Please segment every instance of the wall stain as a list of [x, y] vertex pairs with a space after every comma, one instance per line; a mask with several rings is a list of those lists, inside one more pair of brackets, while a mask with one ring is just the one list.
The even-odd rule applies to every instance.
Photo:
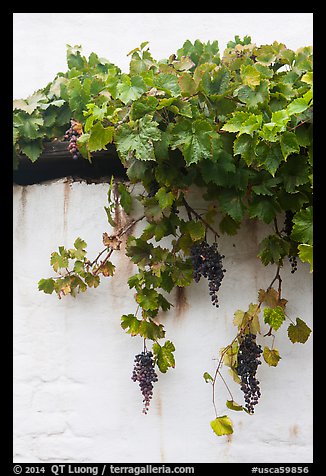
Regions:
[[162, 412], [162, 403], [160, 394], [157, 391], [156, 394], [156, 405], [160, 422], [160, 462], [163, 463], [165, 462], [165, 455], [163, 441], [163, 426], [162, 421], [163, 423]]
[[298, 437], [299, 431], [299, 426], [297, 424], [293, 424], [295, 425], [290, 426], [289, 431], [289, 435], [291, 439], [296, 439]]
[[[134, 265], [131, 260], [126, 254], [126, 243], [128, 238], [133, 232], [136, 225], [134, 223], [121, 237], [120, 250], [114, 251], [113, 257], [117, 259], [115, 273], [112, 278], [111, 285], [110, 296], [113, 300], [112, 304], [116, 307], [121, 306], [121, 300], [125, 301], [126, 293], [130, 294], [130, 289], [127, 283], [128, 278], [134, 273]], [[118, 206], [115, 209], [115, 218], [114, 218], [116, 225], [112, 234], [117, 234], [121, 229], [126, 227], [130, 219], [123, 209]], [[119, 298], [119, 302], [115, 302], [115, 298]]]
[[175, 305], [176, 311], [176, 315], [177, 317], [181, 317], [184, 312], [189, 308], [189, 304], [187, 300], [186, 293], [186, 291], [184, 287], [176, 286], [176, 307]]
[[64, 219], [63, 226], [64, 236], [66, 239], [67, 227], [67, 215], [69, 202], [70, 196], [71, 184], [70, 180], [68, 180], [64, 182], [64, 192], [63, 209], [63, 213]]
[[27, 201], [27, 186], [22, 186], [21, 189], [20, 201], [17, 220], [16, 231], [16, 235], [19, 241], [23, 243], [25, 242], [25, 216]]
[[232, 442], [233, 435], [232, 434], [228, 434], [227, 436], [226, 434], [226, 439], [227, 443], [231, 444]]

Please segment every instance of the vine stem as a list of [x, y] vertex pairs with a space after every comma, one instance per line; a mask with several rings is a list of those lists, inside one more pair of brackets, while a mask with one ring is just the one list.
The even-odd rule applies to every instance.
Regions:
[[184, 197], [183, 198], [182, 200], [187, 212], [188, 216], [188, 217], [191, 221], [192, 217], [192, 214], [202, 222], [206, 227], [207, 228], [211, 230], [215, 236], [216, 237], [220, 237], [220, 236], [212, 226], [198, 213], [190, 206]]
[[114, 250], [115, 249], [110, 249], [110, 250], [105, 258], [98, 267], [93, 274], [95, 277], [99, 272], [100, 270], [104, 265], [112, 254]]

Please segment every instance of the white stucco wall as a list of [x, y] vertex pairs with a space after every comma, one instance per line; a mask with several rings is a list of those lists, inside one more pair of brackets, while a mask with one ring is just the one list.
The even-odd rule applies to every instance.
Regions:
[[186, 39], [206, 41], [218, 40], [222, 53], [228, 41], [233, 40], [235, 35], [244, 36], [248, 34], [257, 45], [276, 41], [285, 43], [287, 47], [295, 50], [301, 46], [313, 45], [313, 13], [79, 13], [75, 13], [14, 13], [13, 20], [13, 97], [17, 99], [26, 97], [52, 80], [58, 71], [66, 71], [66, 44], [83, 46], [84, 53], [88, 55], [93, 51], [114, 63], [124, 71], [128, 71], [130, 58], [127, 53], [145, 41], [149, 41], [149, 46], [154, 58], [162, 59], [177, 51]]
[[[80, 235], [87, 243], [90, 258], [102, 249], [102, 232], [110, 232], [103, 207], [106, 201], [107, 184], [85, 184], [61, 180], [24, 187], [15, 185], [13, 190], [14, 288], [14, 462], [158, 462], [181, 463], [204, 462], [292, 462], [301, 463], [312, 462], [312, 334], [306, 344], [293, 344], [288, 340], [285, 324], [279, 329], [275, 342], [282, 358], [277, 368], [260, 365], [258, 372], [263, 394], [253, 416], [228, 410], [224, 405], [228, 395], [222, 383], [217, 386], [216, 399], [220, 415], [228, 414], [234, 422], [234, 435], [216, 438], [209, 425], [214, 416], [210, 385], [205, 383], [202, 376], [205, 371], [214, 372], [219, 349], [229, 343], [235, 335], [236, 330], [231, 321], [236, 308], [246, 310], [249, 303], [257, 300], [257, 289], [267, 287], [276, 272], [273, 266], [263, 267], [257, 257], [257, 245], [271, 228], [245, 223], [236, 237], [222, 235], [219, 242], [227, 271], [220, 290], [220, 307], [217, 311], [210, 303], [205, 280], [186, 289], [184, 303], [178, 305], [174, 291], [169, 298], [176, 306], [160, 319], [165, 325], [167, 338], [175, 343], [176, 368], [159, 375], [148, 415], [142, 415], [142, 398], [137, 384], [130, 380], [134, 355], [142, 349], [142, 339], [125, 333], [120, 326], [120, 314], [135, 312], [136, 305], [126, 281], [133, 271], [133, 267], [123, 253], [115, 252], [113, 258], [118, 270], [113, 278], [104, 279], [99, 287], [78, 295], [74, 300], [70, 295], [61, 300], [37, 291], [37, 281], [54, 274], [49, 262], [51, 252], [61, 245], [71, 247], [76, 237]], [[312, 328], [312, 278], [308, 266], [299, 262], [298, 271], [292, 275], [287, 262], [283, 271], [283, 295], [288, 301], [287, 311], [292, 318], [301, 317]], [[243, 402], [240, 387], [229, 379], [229, 384], [237, 402]], [[143, 226], [140, 222], [133, 233], [137, 235]], [[223, 369], [223, 376], [228, 377], [227, 369]]]

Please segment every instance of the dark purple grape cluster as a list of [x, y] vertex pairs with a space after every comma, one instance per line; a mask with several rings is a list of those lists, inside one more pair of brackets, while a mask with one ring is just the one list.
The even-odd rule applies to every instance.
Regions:
[[261, 353], [263, 352], [260, 345], [257, 345], [255, 334], [249, 333], [244, 336], [239, 347], [237, 359], [237, 373], [241, 380], [241, 390], [244, 392], [245, 406], [250, 414], [254, 414], [254, 407], [258, 402], [261, 395], [259, 384], [259, 382], [255, 377], [258, 366], [262, 363], [259, 359]]
[[134, 362], [135, 362], [133, 371], [131, 379], [135, 382], [138, 381], [143, 397], [144, 397], [143, 402], [144, 404], [143, 413], [147, 414], [153, 393], [153, 383], [158, 381], [157, 375], [154, 369], [154, 361], [152, 352], [146, 350], [135, 356]]
[[71, 120], [71, 125], [69, 129], [65, 132], [64, 136], [64, 140], [67, 141], [69, 140], [68, 151], [72, 154], [72, 158], [76, 161], [81, 155], [77, 147], [77, 140], [80, 135], [78, 131], [78, 128], [75, 127], [76, 122], [73, 120]]
[[[293, 218], [294, 214], [292, 211], [288, 210], [285, 213], [285, 215], [284, 226], [282, 231], [289, 237], [291, 234], [293, 226]], [[291, 266], [291, 273], [293, 274], [297, 269], [297, 256], [294, 254], [289, 254], [289, 259]]]
[[288, 236], [290, 236], [293, 226], [293, 218], [294, 214], [292, 211], [288, 210], [285, 211], [285, 216], [283, 229], [282, 231]]
[[291, 266], [291, 271], [292, 275], [296, 270], [297, 272], [297, 265], [298, 265], [297, 261], [297, 257], [294, 255], [289, 255], [289, 259]]
[[195, 282], [198, 282], [203, 275], [208, 281], [209, 292], [213, 306], [219, 307], [218, 300], [218, 292], [226, 270], [223, 267], [222, 259], [226, 257], [218, 252], [217, 242], [210, 245], [205, 241], [200, 242], [202, 243], [192, 245], [191, 250], [191, 257], [193, 270], [193, 274]]

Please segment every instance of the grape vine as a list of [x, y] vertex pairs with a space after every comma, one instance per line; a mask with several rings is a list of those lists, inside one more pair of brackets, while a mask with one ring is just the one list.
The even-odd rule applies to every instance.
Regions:
[[[251, 302], [246, 310], [236, 309], [233, 319], [237, 334], [220, 352], [214, 376], [204, 372], [204, 380], [212, 386], [212, 400], [215, 416], [210, 425], [217, 436], [233, 433], [232, 420], [218, 411], [215, 398], [216, 384], [221, 381], [229, 395], [226, 405], [228, 409], [253, 414], [261, 396], [262, 381], [258, 380], [260, 363], [276, 368], [281, 357], [275, 345], [276, 332], [289, 319], [287, 333], [291, 343], [306, 343], [312, 330], [299, 316], [294, 321], [286, 309], [287, 300], [282, 297], [282, 271], [285, 259], [289, 259], [292, 273], [298, 270], [298, 261], [313, 267], [313, 182], [312, 163], [313, 91], [312, 48], [308, 46], [293, 51], [281, 43], [257, 46], [248, 35], [242, 41], [237, 35], [221, 55], [217, 42], [186, 41], [180, 49], [168, 58], [158, 61], [153, 58], [145, 42], [130, 52], [130, 67], [128, 75], [110, 62], [93, 53], [86, 59], [79, 47], [67, 47], [68, 72], [57, 75], [51, 83], [24, 100], [14, 100], [14, 167], [18, 167], [23, 154], [34, 162], [41, 156], [45, 141], [59, 140], [69, 141], [68, 149], [73, 159], [83, 158], [92, 162], [92, 153], [113, 144], [128, 176], [128, 181], [111, 180], [108, 186], [107, 202], [104, 208], [110, 229], [102, 234], [104, 247], [93, 260], [87, 257], [87, 243], [79, 236], [69, 250], [62, 246], [51, 254], [50, 263], [56, 275], [39, 280], [38, 290], [59, 296], [76, 295], [100, 284], [102, 278], [114, 279], [115, 266], [110, 259], [113, 253], [122, 253], [121, 242], [125, 239], [125, 252], [138, 271], [127, 279], [129, 287], [134, 292], [136, 312], [121, 316], [121, 327], [126, 333], [143, 339], [145, 349], [135, 357], [132, 380], [139, 383], [146, 415], [155, 392], [153, 383], [158, 380], [156, 369], [163, 374], [175, 366], [174, 343], [166, 338], [165, 327], [158, 320], [159, 312], [168, 312], [172, 304], [167, 297], [175, 288], [184, 288], [204, 278], [208, 281], [208, 294], [214, 308], [224, 307], [219, 291], [228, 277], [223, 262], [225, 257], [219, 240], [221, 234], [235, 235], [244, 221], [261, 222], [269, 226], [269, 231], [259, 244], [257, 255], [263, 266], [276, 266], [276, 274], [268, 287], [259, 289], [257, 302]], [[226, 367], [244, 395], [244, 405], [237, 403], [220, 369]], [[208, 206], [201, 210], [190, 201], [190, 190], [197, 187]], [[127, 223], [122, 227], [117, 218], [123, 210]], [[141, 232], [134, 235], [135, 225], [140, 222], [144, 225]], [[268, 325], [268, 331], [263, 335], [261, 324]], [[152, 342], [152, 349], [147, 349], [145, 343]], [[160, 246], [163, 239], [169, 244]]]

